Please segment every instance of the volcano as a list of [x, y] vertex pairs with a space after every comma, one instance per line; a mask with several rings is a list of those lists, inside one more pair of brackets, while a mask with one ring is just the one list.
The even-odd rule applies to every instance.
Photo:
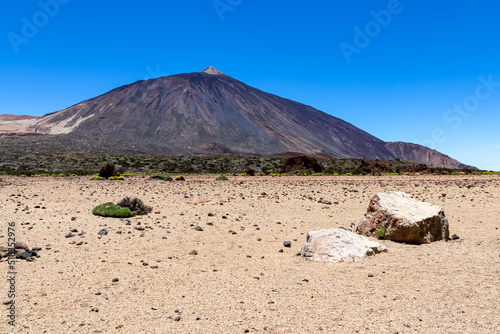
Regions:
[[[0, 136], [5, 137], [19, 136], [23, 138], [29, 136], [48, 137], [51, 141], [51, 147], [56, 150], [60, 142], [61, 149], [79, 151], [104, 151], [112, 149], [116, 152], [131, 153], [147, 153], [171, 155], [195, 155], [221, 153], [232, 153], [240, 155], [266, 156], [287, 152], [297, 152], [314, 155], [326, 155], [342, 158], [390, 159], [411, 157], [435, 167], [434, 161], [439, 162], [439, 167], [460, 168], [465, 165], [447, 156], [419, 145], [404, 143], [386, 143], [349, 123], [309, 106], [256, 89], [225, 74], [213, 67], [209, 67], [201, 72], [187, 73], [140, 81], [120, 87], [97, 97], [82, 102], [63, 110], [40, 117], [0, 115]], [[418, 154], [410, 153], [418, 148]]]

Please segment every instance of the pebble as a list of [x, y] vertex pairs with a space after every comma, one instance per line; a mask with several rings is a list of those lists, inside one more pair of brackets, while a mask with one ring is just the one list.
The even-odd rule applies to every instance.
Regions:
[[65, 238], [70, 238], [74, 236], [72, 233], [69, 233], [65, 235]]
[[181, 318], [182, 317], [178, 316], [173, 320], [177, 322], [181, 320]]
[[107, 235], [108, 233], [109, 232], [105, 229], [103, 229], [99, 231], [98, 234], [99, 235]]
[[111, 281], [113, 282], [117, 282], [120, 280], [117, 278], [115, 278]]
[[195, 228], [196, 231], [203, 231], [203, 228], [201, 226], [197, 225]]
[[368, 273], [368, 277], [374, 277], [374, 275], [370, 273], [369, 275]]
[[284, 247], [291, 247], [291, 242], [289, 241], [284, 241], [283, 244]]

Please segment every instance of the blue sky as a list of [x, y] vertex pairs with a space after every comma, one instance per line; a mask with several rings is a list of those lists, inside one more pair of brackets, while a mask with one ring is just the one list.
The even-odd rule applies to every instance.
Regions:
[[388, 1], [329, 0], [305, 1], [213, 0], [124, 1], [64, 0], [20, 1], [4, 0], [0, 18], [0, 113], [40, 115], [59, 110], [106, 92], [118, 86], [147, 78], [202, 70], [208, 66], [213, 66], [233, 77], [259, 89], [304, 103], [343, 119], [386, 141], [405, 141], [428, 145], [465, 163], [484, 169], [500, 170], [500, 25], [498, 20], [500, 2], [488, 0], [468, 1], [394, 0]]

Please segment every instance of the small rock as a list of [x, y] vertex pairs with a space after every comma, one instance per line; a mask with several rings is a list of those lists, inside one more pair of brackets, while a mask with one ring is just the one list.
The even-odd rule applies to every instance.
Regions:
[[103, 229], [99, 231], [98, 234], [99, 235], [107, 235], [108, 233], [109, 232], [105, 229]]
[[174, 321], [179, 322], [181, 319], [180, 315], [179, 317], [178, 315], [174, 320]]
[[289, 241], [284, 241], [283, 244], [284, 247], [291, 247], [291, 242]]
[[42, 248], [38, 246], [34, 247], [33, 246], [32, 251], [40, 251]]
[[457, 234], [453, 234], [451, 237], [452, 240], [457, 240], [461, 238], [457, 235]]
[[29, 248], [25, 243], [21, 242], [15, 242], [14, 247], [16, 250], [21, 249], [27, 251], [29, 250]]
[[117, 282], [120, 280], [117, 278], [113, 278], [112, 282]]
[[65, 238], [70, 238], [74, 236], [72, 233], [69, 233], [65, 235]]
[[370, 273], [369, 275], [368, 273], [368, 277], [374, 277], [374, 275]]
[[195, 250], [193, 250], [188, 254], [191, 255], [196, 255], [199, 253]]
[[195, 228], [196, 231], [203, 231], [203, 228], [201, 226], [197, 225]]
[[22, 259], [26, 259], [25, 260], [32, 257], [32, 253], [30, 252], [23, 252], [19, 254], [18, 253], [18, 258]]

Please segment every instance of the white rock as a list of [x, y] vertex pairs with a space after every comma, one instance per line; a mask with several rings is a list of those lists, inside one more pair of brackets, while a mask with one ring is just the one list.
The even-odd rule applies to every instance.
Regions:
[[375, 236], [378, 230], [381, 226], [385, 226], [385, 232], [384, 239], [402, 242], [421, 244], [439, 240], [447, 240], [449, 237], [449, 224], [442, 208], [438, 206], [425, 202], [415, 200], [408, 194], [401, 192], [389, 192], [387, 193], [378, 193], [372, 197], [365, 216], [358, 225], [357, 232], [366, 236]]
[[387, 251], [386, 247], [379, 243], [341, 228], [334, 229], [325, 229], [317, 231], [310, 231], [307, 235], [307, 241], [301, 249], [300, 253], [306, 260], [338, 262], [360, 261], [368, 256], [385, 251]]

